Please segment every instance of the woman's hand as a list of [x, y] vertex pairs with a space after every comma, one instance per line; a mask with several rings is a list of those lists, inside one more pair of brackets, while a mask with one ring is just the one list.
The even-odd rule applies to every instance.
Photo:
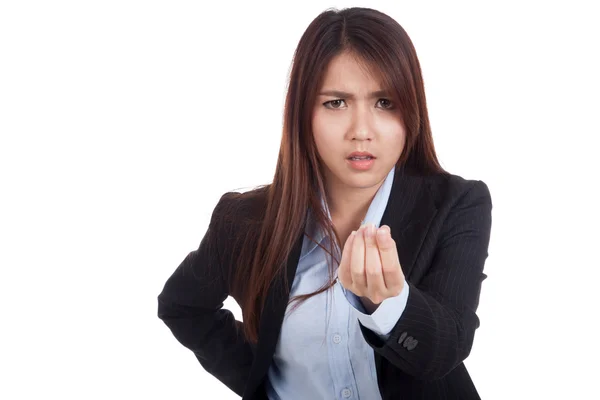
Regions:
[[373, 224], [368, 224], [360, 227], [359, 231], [353, 231], [346, 241], [339, 266], [338, 275], [340, 283], [344, 288], [361, 297], [365, 297], [373, 303], [377, 305], [387, 298], [398, 296], [404, 287], [404, 277], [399, 260], [395, 242], [391, 236], [390, 228], [384, 225], [377, 230]]

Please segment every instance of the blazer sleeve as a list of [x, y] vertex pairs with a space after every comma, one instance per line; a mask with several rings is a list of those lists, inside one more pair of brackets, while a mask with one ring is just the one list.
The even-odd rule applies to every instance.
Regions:
[[428, 271], [418, 285], [411, 285], [406, 307], [389, 335], [385, 340], [359, 323], [363, 336], [370, 346], [393, 365], [406, 373], [419, 379], [430, 380], [442, 378], [467, 358], [471, 350], [475, 332], [480, 323], [476, 314], [482, 281], [486, 278], [483, 270], [488, 251], [491, 227], [491, 197], [487, 185], [481, 181], [476, 181], [451, 210], [445, 222]]
[[167, 280], [162, 291], [158, 296], [158, 316], [168, 327], [176, 339], [184, 346], [192, 351], [204, 369], [215, 377], [241, 397], [253, 362], [253, 353], [242, 332], [242, 322], [236, 320], [230, 311], [222, 308], [228, 292], [223, 273], [222, 243], [228, 235], [223, 235], [222, 218], [218, 218], [226, 207], [229, 192], [223, 195], [214, 209], [208, 229], [196, 250], [190, 252]]

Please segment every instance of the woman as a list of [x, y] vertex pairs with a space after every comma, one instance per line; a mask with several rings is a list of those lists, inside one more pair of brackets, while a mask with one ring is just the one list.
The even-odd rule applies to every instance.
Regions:
[[[462, 361], [469, 355], [479, 320], [476, 314], [490, 234], [492, 205], [489, 191], [484, 181], [464, 179], [443, 170], [437, 160], [431, 134], [420, 67], [414, 47], [404, 29], [390, 17], [372, 9], [354, 8], [321, 13], [310, 25], [300, 40], [295, 54], [284, 111], [284, 130], [273, 182], [245, 193], [227, 192], [220, 198], [199, 248], [187, 256], [166, 283], [158, 298], [158, 314], [181, 344], [192, 350], [203, 367], [244, 399], [476, 399], [480, 398]], [[243, 324], [221, 306], [230, 294], [242, 308]]]

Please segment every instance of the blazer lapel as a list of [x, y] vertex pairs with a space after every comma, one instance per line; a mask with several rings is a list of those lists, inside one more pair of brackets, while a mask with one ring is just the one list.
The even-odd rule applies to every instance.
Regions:
[[[400, 261], [404, 275], [408, 279], [417, 255], [431, 222], [437, 211], [424, 178], [412, 173], [403, 166], [396, 168], [390, 197], [382, 218], [381, 225], [390, 225], [392, 237], [396, 242]], [[256, 391], [269, 369], [279, 336], [289, 298], [289, 294], [293, 282], [300, 257], [302, 247], [304, 228], [297, 238], [286, 263], [287, 290], [284, 294], [285, 284], [281, 278], [274, 280], [268, 291], [259, 327], [259, 340], [257, 344], [256, 355], [247, 384], [243, 399], [249, 399]]]
[[387, 206], [382, 217], [381, 224], [390, 226], [392, 237], [396, 243], [399, 258], [403, 273], [407, 281], [410, 276], [416, 259], [430, 224], [437, 212], [436, 207], [428, 186], [429, 182], [426, 178], [418, 175], [403, 166], [397, 169], [394, 177], [394, 181]]

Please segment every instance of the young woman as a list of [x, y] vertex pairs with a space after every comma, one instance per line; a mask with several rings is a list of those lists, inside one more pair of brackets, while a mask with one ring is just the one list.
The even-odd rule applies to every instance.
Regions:
[[[434, 149], [420, 67], [414, 48], [405, 30], [390, 17], [373, 9], [353, 8], [322, 13], [310, 25], [300, 40], [295, 54], [285, 105], [285, 124], [273, 183], [243, 193], [225, 192], [214, 209], [209, 227], [197, 250], [190, 252], [171, 276], [158, 297], [158, 314], [179, 342], [191, 350], [203, 367], [244, 399], [404, 399], [480, 399], [463, 362], [470, 353], [479, 319], [476, 315], [491, 229], [491, 199], [487, 184], [448, 173], [440, 167]], [[227, 296], [232, 296], [242, 308], [243, 323], [222, 307]]]

